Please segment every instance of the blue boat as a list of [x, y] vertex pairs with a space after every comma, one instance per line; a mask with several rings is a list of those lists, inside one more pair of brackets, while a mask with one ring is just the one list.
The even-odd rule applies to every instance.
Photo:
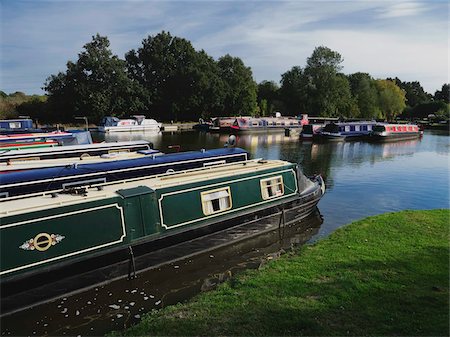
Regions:
[[362, 138], [368, 136], [372, 132], [373, 128], [377, 123], [376, 121], [359, 121], [355, 122], [346, 122], [330, 123], [325, 126], [319, 134], [320, 139], [337, 141], [350, 140], [354, 140]]
[[149, 155], [141, 158], [98, 163], [65, 165], [67, 166], [27, 170], [0, 174], [0, 197], [11, 197], [29, 194], [66, 190], [72, 190], [76, 188], [121, 180], [130, 179], [203, 167], [248, 160], [248, 152], [239, 148], [224, 148], [222, 149], [206, 150], [158, 155]]

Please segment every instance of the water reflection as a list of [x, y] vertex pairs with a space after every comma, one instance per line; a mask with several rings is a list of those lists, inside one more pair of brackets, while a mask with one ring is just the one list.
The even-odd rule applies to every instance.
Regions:
[[[227, 239], [228, 244], [218, 247], [214, 244], [208, 245], [207, 240], [196, 240], [163, 250], [146, 257], [155, 261], [155, 267], [138, 275], [136, 279], [129, 281], [124, 279], [91, 289], [75, 295], [62, 298], [50, 303], [26, 310], [4, 318], [1, 325], [2, 335], [102, 335], [108, 331], [123, 329], [138, 321], [143, 313], [185, 300], [200, 292], [209, 290], [228, 279], [239, 271], [250, 268], [258, 268], [269, 261], [278, 257], [283, 252], [305, 243], [318, 232], [323, 219], [317, 211], [301, 221], [293, 221], [288, 225], [279, 227], [279, 221], [258, 224], [229, 230], [221, 239]], [[170, 260], [174, 250], [185, 257]], [[296, 218], [287, 218], [287, 223]], [[191, 254], [200, 248], [199, 253]]]

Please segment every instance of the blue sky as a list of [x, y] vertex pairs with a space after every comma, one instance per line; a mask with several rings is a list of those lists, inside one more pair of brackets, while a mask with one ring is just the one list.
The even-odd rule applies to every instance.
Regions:
[[360, 71], [369, 73], [375, 78], [398, 77], [404, 81], [418, 80], [428, 92], [433, 93], [449, 80], [449, 3], [445, 1], [247, 1], [67, 1], [24, 1], [0, 0], [1, 8], [1, 66], [0, 89], [8, 93], [22, 91], [28, 94], [43, 94], [41, 89], [47, 77], [60, 71], [65, 71], [67, 60], [75, 60], [83, 47], [97, 32], [110, 38], [112, 52], [122, 58], [127, 51], [138, 48], [145, 37], [156, 34], [164, 30], [189, 40], [197, 50], [202, 49], [215, 58], [228, 54], [242, 58], [245, 64], [251, 67], [256, 81], [269, 80], [279, 82], [280, 75], [295, 65], [303, 67], [316, 46], [324, 45], [340, 53], [344, 57], [343, 72], [348, 74]]

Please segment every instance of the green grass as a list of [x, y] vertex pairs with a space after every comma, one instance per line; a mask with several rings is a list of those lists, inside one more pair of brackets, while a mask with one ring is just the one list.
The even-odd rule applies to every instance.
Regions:
[[206, 335], [210, 336], [227, 335], [266, 336], [285, 335], [340, 335], [394, 335], [449, 336], [449, 210], [433, 210], [429, 211], [406, 211], [366, 218], [339, 229], [329, 237], [313, 245], [307, 245], [294, 254], [286, 254], [280, 259], [269, 263], [261, 270], [249, 271], [222, 285], [216, 290], [202, 294], [185, 304], [180, 304], [147, 314], [138, 325], [117, 334], [122, 335]]

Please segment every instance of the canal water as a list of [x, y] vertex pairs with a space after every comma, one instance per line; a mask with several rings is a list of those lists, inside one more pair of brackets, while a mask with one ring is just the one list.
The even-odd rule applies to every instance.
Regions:
[[[281, 227], [279, 222], [268, 222], [254, 228], [238, 228], [218, 234], [214, 237], [195, 240], [159, 252], [151, 257], [155, 263], [153, 268], [140, 274], [133, 280], [121, 279], [54, 300], [48, 303], [1, 318], [1, 335], [101, 335], [112, 330], [119, 330], [138, 322], [145, 312], [188, 299], [200, 292], [209, 290], [243, 270], [258, 267], [282, 254], [307, 242], [311, 242], [326, 236], [342, 225], [367, 216], [407, 209], [449, 208], [449, 164], [450, 138], [447, 133], [427, 131], [421, 139], [380, 144], [363, 142], [342, 142], [324, 143], [302, 142], [296, 137], [286, 137], [282, 134], [248, 134], [237, 137], [237, 146], [248, 150], [253, 158], [281, 159], [299, 163], [306, 175], [321, 173], [326, 181], [327, 193], [320, 202], [317, 212], [302, 221], [292, 221]], [[163, 152], [173, 152], [179, 145], [183, 151], [222, 147], [228, 139], [227, 135], [200, 133], [191, 131], [176, 133], [148, 133], [107, 135], [106, 141], [147, 139]], [[94, 134], [95, 140], [104, 140], [102, 134]], [[223, 240], [231, 244], [217, 244]]]

